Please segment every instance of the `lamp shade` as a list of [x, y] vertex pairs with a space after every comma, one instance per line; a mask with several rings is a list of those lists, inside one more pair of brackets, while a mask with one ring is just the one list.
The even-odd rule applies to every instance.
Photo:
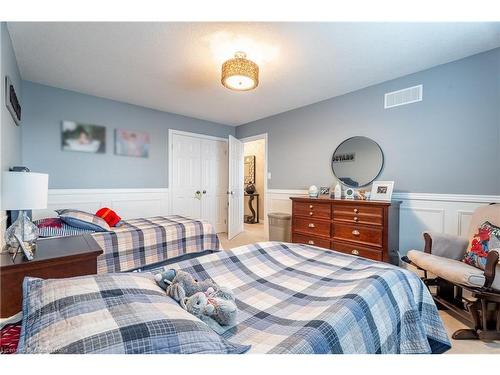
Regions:
[[35, 173], [29, 172], [3, 172], [2, 179], [2, 210], [21, 210], [42, 209], [47, 208], [48, 188], [48, 174]]

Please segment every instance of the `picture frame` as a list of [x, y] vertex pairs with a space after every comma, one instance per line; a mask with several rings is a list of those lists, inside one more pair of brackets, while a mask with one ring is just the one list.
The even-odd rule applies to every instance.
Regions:
[[16, 125], [19, 126], [21, 122], [21, 115], [22, 109], [17, 96], [15, 88], [9, 76], [5, 76], [5, 104], [11, 115]]
[[329, 195], [330, 191], [330, 187], [320, 187], [319, 195]]
[[61, 122], [61, 146], [63, 151], [80, 152], [100, 154], [106, 153], [106, 127], [101, 125], [88, 124], [72, 121], [67, 121], [65, 120]]
[[122, 156], [134, 157], [143, 158], [148, 158], [149, 156], [151, 144], [151, 138], [149, 132], [131, 130], [127, 129], [115, 129], [115, 148], [114, 146], [115, 155]]
[[370, 200], [374, 200], [389, 201], [392, 199], [392, 195], [394, 186], [394, 181], [374, 181], [372, 185], [370, 196]]

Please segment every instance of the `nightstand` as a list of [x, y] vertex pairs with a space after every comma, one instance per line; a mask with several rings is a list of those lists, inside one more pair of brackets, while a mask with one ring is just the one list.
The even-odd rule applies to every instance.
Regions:
[[11, 258], [11, 254], [5, 253], [0, 254], [0, 318], [5, 318], [13, 315], [21, 311], [22, 295], [22, 280], [27, 276], [45, 278], [60, 278], [97, 274], [97, 257], [104, 252], [90, 234], [86, 234], [78, 236], [62, 237], [38, 240], [36, 252], [32, 261], [27, 261], [20, 252], [17, 256], [14, 263]]

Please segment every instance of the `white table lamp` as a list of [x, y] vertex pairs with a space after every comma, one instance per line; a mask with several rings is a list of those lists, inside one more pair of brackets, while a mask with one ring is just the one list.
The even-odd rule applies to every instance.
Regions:
[[30, 210], [43, 209], [47, 208], [48, 188], [48, 174], [35, 173], [29, 172], [3, 172], [2, 179], [2, 210], [20, 210], [19, 215], [15, 222], [8, 228], [5, 234], [5, 239], [8, 246], [15, 247], [18, 245], [15, 234], [24, 242], [31, 246], [35, 244], [38, 237], [38, 229], [31, 221], [26, 214], [26, 210]]

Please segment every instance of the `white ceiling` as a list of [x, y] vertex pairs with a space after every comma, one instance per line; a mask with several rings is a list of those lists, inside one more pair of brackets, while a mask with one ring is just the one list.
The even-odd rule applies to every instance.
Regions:
[[[44, 23], [15, 23], [8, 24], [22, 78], [31, 81], [161, 110], [235, 126], [309, 104], [494, 48], [500, 46], [500, 23]], [[220, 85], [220, 64], [238, 50], [243, 50], [260, 65], [260, 84], [256, 90], [248, 92], [233, 92]]]

